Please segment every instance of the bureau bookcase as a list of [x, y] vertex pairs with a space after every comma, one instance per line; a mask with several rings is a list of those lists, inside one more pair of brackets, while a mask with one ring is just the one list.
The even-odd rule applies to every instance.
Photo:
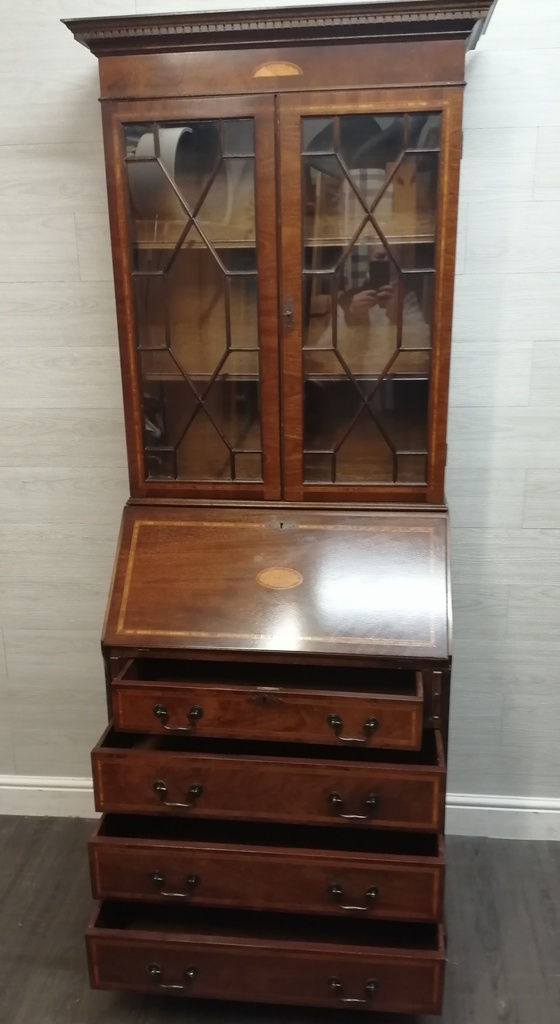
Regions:
[[88, 848], [96, 910], [86, 936], [93, 987], [244, 1001], [430, 1014], [441, 1010], [445, 954], [443, 915], [445, 774], [451, 654], [448, 525], [443, 486], [465, 51], [483, 31], [490, 0], [393, 0], [350, 5], [204, 14], [73, 19], [66, 25], [98, 58], [130, 481], [102, 638], [110, 724], [92, 754], [96, 807], [103, 813]]

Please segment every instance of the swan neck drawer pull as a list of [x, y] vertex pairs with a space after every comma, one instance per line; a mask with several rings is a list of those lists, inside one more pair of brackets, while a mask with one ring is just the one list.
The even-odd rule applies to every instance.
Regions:
[[166, 897], [185, 898], [190, 898], [193, 894], [193, 890], [200, 885], [201, 880], [199, 875], [193, 873], [185, 878], [185, 892], [177, 892], [167, 891], [162, 887], [166, 884], [164, 877], [160, 871], [155, 871], [150, 874], [150, 879], [157, 888], [159, 895]]
[[161, 703], [157, 703], [153, 709], [153, 715], [158, 719], [164, 730], [174, 732], [181, 731], [192, 732], [196, 727], [197, 721], [203, 718], [203, 708], [198, 705], [193, 705], [187, 713], [187, 718], [190, 720], [191, 724], [187, 726], [168, 725], [169, 713], [165, 705]]
[[328, 726], [333, 729], [338, 739], [342, 742], [360, 744], [367, 743], [373, 734], [379, 727], [379, 723], [378, 719], [372, 716], [365, 720], [361, 730], [365, 733], [364, 737], [351, 737], [341, 735], [343, 727], [343, 720], [338, 714], [329, 714], [326, 719]]
[[203, 786], [198, 783], [191, 784], [187, 791], [188, 802], [174, 802], [166, 800], [167, 790], [167, 786], [163, 780], [156, 780], [153, 784], [153, 789], [160, 798], [161, 801], [165, 806], [183, 808], [191, 808], [196, 805], [196, 801], [203, 793]]
[[334, 791], [329, 794], [327, 799], [332, 808], [336, 811], [338, 817], [350, 820], [369, 820], [372, 816], [377, 807], [378, 801], [377, 795], [372, 792], [368, 793], [365, 799], [366, 814], [353, 814], [343, 813], [342, 809], [344, 806], [344, 800], [339, 793]]
[[364, 986], [364, 990], [366, 994], [366, 998], [346, 997], [342, 995], [344, 987], [340, 979], [334, 977], [329, 979], [328, 984], [333, 994], [337, 996], [340, 1002], [346, 1003], [361, 1004], [366, 1004], [370, 1002], [372, 997], [379, 987], [379, 982], [375, 979], [369, 979]]
[[163, 975], [162, 969], [160, 965], [155, 963], [148, 964], [148, 972], [151, 979], [158, 983], [158, 988], [170, 990], [185, 990], [190, 987], [189, 983], [195, 978], [198, 973], [198, 969], [194, 966], [187, 967], [183, 973], [183, 977], [188, 984], [172, 984], [164, 983], [160, 981]]
[[337, 902], [339, 909], [350, 911], [356, 911], [367, 912], [373, 909], [378, 896], [378, 888], [375, 886], [370, 887], [364, 894], [364, 899], [367, 905], [347, 905], [339, 902], [344, 896], [342, 887], [335, 883], [327, 887], [328, 894]]

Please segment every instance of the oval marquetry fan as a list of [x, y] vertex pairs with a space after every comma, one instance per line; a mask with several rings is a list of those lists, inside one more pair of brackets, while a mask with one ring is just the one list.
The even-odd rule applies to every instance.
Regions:
[[285, 76], [302, 75], [303, 71], [298, 65], [288, 62], [272, 61], [259, 66], [253, 74], [253, 77], [276, 77]]

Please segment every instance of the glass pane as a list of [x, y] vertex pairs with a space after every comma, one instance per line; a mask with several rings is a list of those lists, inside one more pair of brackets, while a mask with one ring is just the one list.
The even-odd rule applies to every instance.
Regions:
[[427, 459], [425, 454], [399, 454], [397, 457], [397, 479], [399, 483], [409, 483], [418, 484], [425, 483], [427, 478]]
[[167, 345], [166, 322], [160, 311], [164, 308], [165, 298], [165, 279], [162, 273], [136, 275], [133, 280], [138, 329], [137, 333], [139, 349], [163, 348]]
[[401, 349], [431, 349], [435, 277], [435, 273], [416, 273], [414, 274], [403, 274], [401, 279], [404, 297], [403, 306]]
[[408, 375], [397, 371], [383, 381], [370, 405], [374, 412], [378, 423], [391, 447], [398, 453], [415, 452], [421, 454], [427, 454], [427, 420], [428, 390], [426, 377]]
[[400, 161], [389, 167], [391, 177], [392, 203], [391, 209], [380, 213], [379, 222], [380, 226], [389, 239], [417, 245], [421, 241], [430, 242], [434, 241], [437, 200], [437, 189], [438, 153], [407, 153]]
[[304, 397], [304, 415], [305, 419], [304, 446], [306, 453], [320, 452], [333, 455], [350, 427], [355, 416], [361, 409], [363, 405], [362, 399], [342, 372], [330, 377], [325, 374], [312, 372], [307, 364]]
[[302, 167], [305, 209], [303, 232], [304, 270], [303, 295], [304, 403], [304, 479], [309, 482], [365, 483], [370, 482], [425, 482], [435, 266], [435, 243], [439, 152], [440, 114], [350, 115], [332, 118], [304, 118], [302, 126]]
[[[125, 127], [125, 150], [127, 160], [152, 158], [156, 160], [154, 134], [149, 125], [143, 124], [130, 124]], [[142, 145], [138, 148], [141, 139], [143, 139]]]
[[130, 125], [125, 128], [126, 166], [129, 184], [132, 256], [147, 472], [151, 479], [217, 480], [262, 479], [261, 448], [254, 164], [254, 135], [252, 118], [162, 124]]
[[208, 480], [227, 481], [233, 479], [233, 456], [218, 427], [203, 407], [199, 406], [192, 421], [177, 446], [177, 464], [178, 478], [186, 480]]
[[338, 159], [334, 156], [306, 157], [303, 161], [303, 183], [305, 204], [304, 231], [304, 241], [313, 244], [320, 242], [324, 244], [330, 240], [338, 244], [343, 236], [343, 223], [341, 219], [341, 190], [343, 186], [344, 173]]
[[379, 427], [367, 410], [363, 409], [337, 452], [336, 467], [336, 481], [342, 483], [361, 483], [364, 479], [374, 482], [386, 482], [393, 479], [394, 454]]
[[236, 269], [235, 262], [229, 259], [230, 247], [236, 248], [255, 244], [255, 211], [254, 158], [238, 159], [230, 159], [224, 161], [214, 177], [197, 217], [197, 222], [211, 244], [215, 246], [222, 242], [229, 248], [222, 250], [221, 258], [232, 264], [231, 269]]
[[385, 172], [388, 163], [396, 159], [405, 147], [404, 115], [358, 114], [360, 115], [345, 115], [339, 118], [338, 143], [338, 153], [348, 170], [365, 169], [377, 169]]
[[254, 155], [254, 127], [252, 119], [248, 119], [227, 120], [222, 122], [223, 142], [223, 156], [245, 156]]
[[201, 393], [219, 364], [227, 355], [226, 280], [222, 271], [212, 252], [206, 247], [198, 231], [193, 228], [175, 258], [166, 275], [166, 305], [160, 311], [160, 317], [167, 315], [169, 323], [169, 346], [182, 369], [197, 391]]
[[303, 151], [307, 153], [327, 153], [334, 152], [334, 124], [332, 118], [324, 117], [310, 117], [304, 119], [302, 129], [303, 147]]
[[235, 454], [235, 474], [236, 480], [257, 481], [262, 481], [262, 456], [260, 452], [239, 452]]
[[167, 172], [176, 183], [178, 189], [188, 206], [191, 212], [195, 212], [214, 176], [221, 166], [220, 130], [218, 121], [190, 121], [181, 125], [159, 126], [160, 159]]
[[161, 450], [153, 452], [146, 448], [146, 471], [148, 479], [165, 480], [165, 479], [172, 480], [176, 478], [176, 459], [174, 450]]
[[169, 447], [169, 439], [167, 429], [165, 400], [163, 390], [165, 383], [160, 375], [145, 373], [142, 398], [144, 439], [146, 448], [160, 448]]
[[307, 452], [304, 456], [304, 476], [305, 480], [311, 483], [331, 483], [335, 481], [334, 462], [334, 457], [331, 453], [315, 452]]
[[406, 146], [407, 150], [414, 149], [440, 149], [441, 123], [441, 115], [438, 113], [423, 113], [421, 114], [411, 114], [404, 116], [408, 123], [408, 128]]
[[170, 365], [170, 372], [165, 374], [161, 365], [159, 371], [152, 374], [144, 366], [143, 406], [145, 442], [147, 447], [175, 449], [194, 416], [199, 406], [196, 396], [189, 384], [178, 370]]
[[256, 276], [233, 276], [228, 278], [230, 323], [230, 343], [232, 349], [258, 349], [257, 280]]
[[159, 161], [139, 162], [127, 162], [129, 190], [131, 205], [130, 227], [133, 245], [133, 266], [135, 270], [150, 271], [164, 269], [171, 253], [188, 223], [188, 215], [176, 189], [168, 179]]
[[177, 362], [173, 357], [168, 348], [153, 350], [145, 350], [140, 353], [140, 360], [142, 373], [142, 377], [146, 386], [157, 383], [171, 381], [185, 381], [185, 376]]

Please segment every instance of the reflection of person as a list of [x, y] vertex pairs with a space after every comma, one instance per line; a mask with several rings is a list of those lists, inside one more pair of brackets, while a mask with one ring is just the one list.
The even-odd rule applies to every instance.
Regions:
[[[348, 289], [337, 297], [336, 342], [332, 322], [315, 344], [324, 351], [331, 346], [336, 347], [354, 373], [378, 374], [397, 352], [399, 308], [399, 289], [397, 273], [384, 252], [369, 250], [369, 259], [374, 263], [378, 260], [384, 261], [384, 273], [370, 272], [369, 279], [360, 286]], [[394, 364], [394, 371], [401, 373], [425, 374], [429, 366], [430, 328], [424, 317], [415, 292], [405, 284], [402, 305], [401, 344], [403, 350]], [[320, 364], [318, 355], [314, 364], [320, 373]], [[374, 288], [369, 286], [381, 280], [385, 282]]]
[[[366, 281], [361, 288], [350, 289], [342, 293], [338, 301], [344, 316], [344, 324], [348, 327], [367, 327], [371, 328], [396, 326], [398, 318], [398, 286], [393, 269], [384, 253], [378, 251], [370, 254], [372, 265], [379, 263], [386, 266], [388, 282], [377, 288], [371, 288], [371, 281]], [[414, 328], [414, 333], [422, 337], [417, 347], [426, 347], [429, 342], [430, 333], [414, 292], [405, 290], [402, 309], [403, 327]]]

